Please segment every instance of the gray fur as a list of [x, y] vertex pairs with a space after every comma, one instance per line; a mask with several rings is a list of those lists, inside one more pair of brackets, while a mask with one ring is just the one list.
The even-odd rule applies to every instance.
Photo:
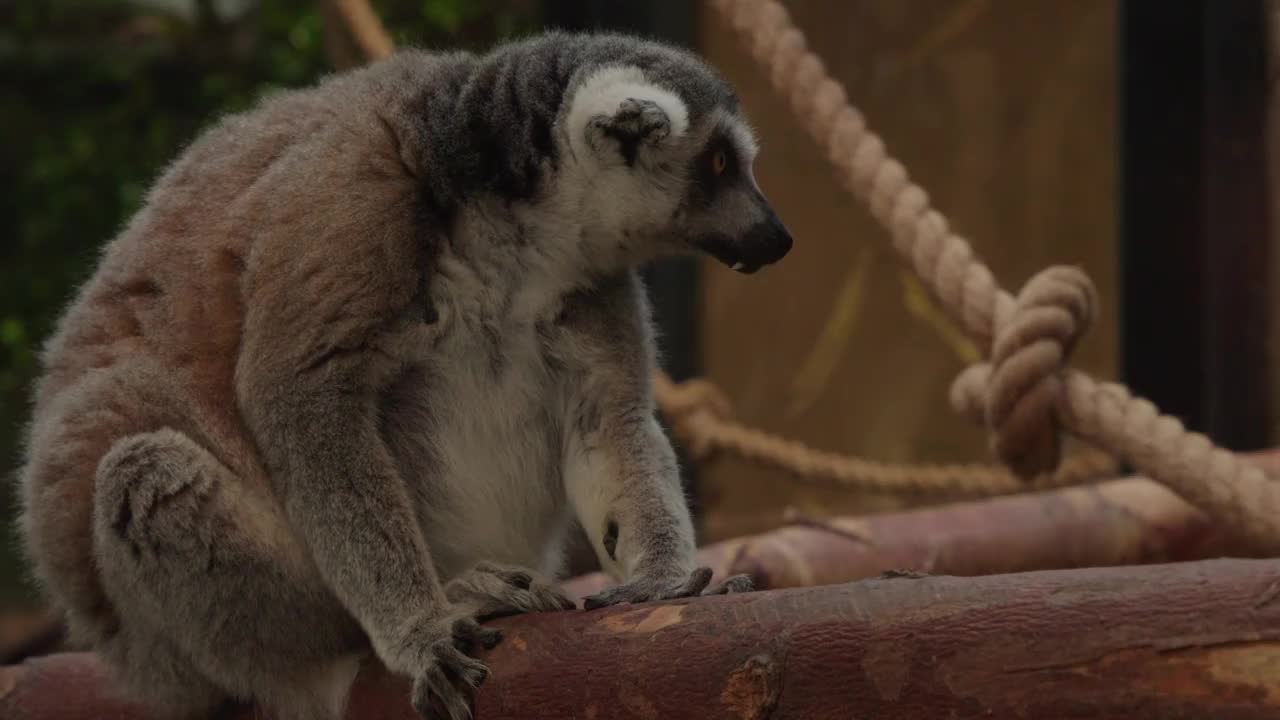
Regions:
[[[469, 715], [468, 693], [488, 672], [471, 653], [500, 639], [476, 621], [502, 614], [569, 609], [553, 582], [570, 522], [583, 525], [603, 566], [623, 584], [589, 600], [587, 606], [703, 594], [711, 576], [693, 565], [694, 536], [671, 445], [656, 422], [649, 381], [656, 359], [648, 306], [635, 267], [654, 257], [703, 249], [748, 272], [783, 257], [791, 243], [749, 175], [755, 148], [727, 85], [689, 53], [626, 37], [553, 34], [506, 46], [484, 57], [404, 51], [382, 63], [267, 99], [248, 113], [227, 118], [199, 138], [156, 183], [144, 208], [111, 244], [46, 346], [23, 476], [22, 535], [36, 575], [79, 640], [98, 649], [140, 698], [197, 717], [229, 698], [262, 702], [286, 718], [337, 717], [358, 664], [370, 653], [414, 682], [413, 702], [421, 712], [455, 720]], [[707, 174], [716, 147], [732, 151], [734, 171]], [[715, 592], [750, 589], [736, 577]]]

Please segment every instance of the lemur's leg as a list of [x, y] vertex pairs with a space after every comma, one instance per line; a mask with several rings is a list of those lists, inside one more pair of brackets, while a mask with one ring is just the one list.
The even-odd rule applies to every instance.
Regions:
[[[568, 310], [566, 328], [575, 358], [566, 425], [570, 430], [565, 473], [566, 491], [604, 569], [623, 584], [584, 599], [587, 609], [611, 604], [693, 596], [706, 593], [712, 577], [711, 569], [696, 566], [694, 531], [673, 448], [656, 419], [650, 383], [654, 355], [643, 291], [635, 275], [629, 273]], [[734, 576], [710, 590], [717, 593], [750, 590], [747, 576]]]
[[164, 717], [172, 717], [176, 720], [204, 720], [211, 717], [223, 717], [222, 711], [234, 703], [225, 689], [216, 685], [168, 640], [145, 628], [138, 627], [129, 619], [94, 648], [106, 662], [113, 686], [118, 687], [130, 697], [141, 701]]
[[599, 448], [583, 448], [567, 474], [567, 487], [605, 570], [623, 582], [584, 599], [586, 610], [626, 602], [632, 603], [713, 594], [751, 591], [753, 587], [748, 575], [734, 575], [712, 586], [712, 570], [696, 566], [694, 559], [694, 534], [670, 443], [653, 417], [622, 419], [613, 430], [621, 435]]
[[481, 619], [514, 614], [575, 609], [575, 603], [560, 591], [553, 582], [528, 569], [491, 562], [481, 562], [464, 574], [446, 583], [444, 592], [452, 604], [473, 608], [475, 616]]
[[263, 702], [284, 718], [339, 718], [365, 642], [357, 626], [320, 581], [268, 495], [255, 492], [191, 438], [169, 429], [118, 440], [99, 464], [95, 493], [94, 546], [106, 591], [120, 617], [120, 628], [101, 648], [127, 684], [147, 700], [173, 712], [201, 715], [228, 697]]
[[[409, 212], [416, 196], [412, 185], [399, 175], [371, 178], [360, 170], [370, 151], [368, 144], [353, 143], [341, 123], [329, 123], [307, 138], [308, 148], [328, 148], [313, 183], [296, 183], [271, 195], [272, 203], [254, 207], [260, 228], [244, 294], [245, 313], [235, 373], [235, 390], [245, 427], [253, 439], [287, 521], [324, 584], [358, 623], [378, 658], [390, 672], [413, 678], [412, 703], [425, 717], [468, 720], [474, 691], [488, 675], [486, 665], [468, 652], [474, 647], [498, 642], [500, 632], [480, 626], [471, 614], [449, 602], [411, 498], [408, 482], [384, 438], [378, 402], [424, 348], [437, 339], [439, 328], [424, 319], [420, 296], [433, 270], [425, 259], [448, 236], [444, 229]], [[358, 203], [345, 202], [342, 189], [354, 183], [373, 183]], [[315, 207], [305, 220], [280, 208]], [[309, 238], [301, 255], [296, 238]]]

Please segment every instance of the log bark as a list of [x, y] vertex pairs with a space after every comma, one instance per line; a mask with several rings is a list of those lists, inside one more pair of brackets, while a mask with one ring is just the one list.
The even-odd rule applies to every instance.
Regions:
[[[1035, 570], [1111, 566], [1201, 559], [1234, 553], [1203, 515], [1163, 487], [1142, 479], [1132, 478], [1090, 486], [961, 503], [899, 513], [827, 520], [794, 519], [791, 525], [761, 535], [713, 544], [699, 550], [700, 561], [713, 569], [719, 577], [737, 573], [751, 574], [759, 590], [836, 584], [874, 576], [891, 569], [907, 569], [939, 574], [970, 576]], [[42, 624], [28, 624], [26, 634], [0, 632], [0, 663], [15, 663], [30, 655], [59, 651], [61, 624], [52, 615]], [[599, 573], [567, 580], [563, 587], [578, 600], [611, 584], [612, 580]]]
[[[970, 578], [894, 576], [841, 585], [509, 618], [493, 623], [504, 630], [505, 640], [485, 657], [494, 673], [477, 695], [476, 720], [551, 718], [847, 719], [853, 717], [936, 718], [1039, 718], [1249, 720], [1280, 716], [1280, 561], [1222, 559], [1178, 564], [1049, 571]], [[153, 720], [140, 709], [113, 698], [92, 655], [48, 655], [0, 672], [0, 718], [18, 720], [111, 717], [120, 720]], [[412, 720], [407, 683], [370, 666], [362, 673], [352, 697], [350, 720]], [[254, 717], [247, 708], [237, 718]]]
[[[969, 576], [1049, 569], [1113, 566], [1202, 559], [1235, 553], [1204, 515], [1162, 486], [1138, 477], [1096, 485], [954, 504], [906, 512], [825, 520], [801, 520], [769, 533], [712, 544], [699, 550], [699, 560], [721, 577], [742, 572], [753, 577], [759, 590], [837, 584], [874, 576], [891, 569], [907, 569], [939, 574]], [[598, 573], [568, 580], [564, 586], [571, 596], [581, 598], [613, 583], [607, 576]]]

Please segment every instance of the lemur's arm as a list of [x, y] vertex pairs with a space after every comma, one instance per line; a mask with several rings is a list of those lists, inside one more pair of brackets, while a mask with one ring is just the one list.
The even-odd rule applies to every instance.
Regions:
[[[655, 361], [645, 293], [634, 273], [627, 273], [586, 297], [577, 297], [566, 310], [566, 348], [575, 360], [569, 366], [565, 484], [570, 501], [605, 571], [624, 583], [585, 600], [588, 608], [622, 602], [634, 602], [702, 594], [712, 577], [709, 569], [696, 567], [694, 532], [673, 449], [655, 416], [650, 380]], [[738, 578], [717, 587], [717, 592], [750, 588], [746, 578]]]
[[[246, 310], [236, 374], [237, 398], [289, 522], [302, 539], [323, 579], [366, 631], [379, 658], [393, 670], [415, 678], [415, 705], [444, 704], [452, 718], [466, 717], [466, 686], [480, 683], [486, 668], [454, 646], [464, 639], [496, 643], [496, 631], [483, 629], [451, 606], [438, 579], [404, 484], [380, 435], [375, 410], [379, 392], [396, 376], [401, 349], [427, 331], [420, 314], [411, 313], [423, 269], [414, 262], [422, 233], [414, 226], [413, 185], [396, 175], [390, 158], [385, 172], [352, 179], [351, 172], [383, 161], [374, 150], [318, 133], [316, 151], [297, 167], [289, 167], [290, 157], [282, 158], [262, 182], [279, 182], [268, 201], [249, 209], [261, 229], [247, 262], [244, 284]], [[361, 188], [359, 203], [346, 196], [352, 186]]]

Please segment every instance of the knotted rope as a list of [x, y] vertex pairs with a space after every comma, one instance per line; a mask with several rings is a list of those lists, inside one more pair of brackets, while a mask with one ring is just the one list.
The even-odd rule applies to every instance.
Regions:
[[990, 348], [989, 360], [962, 373], [952, 388], [953, 405], [968, 416], [987, 423], [997, 455], [1024, 478], [1057, 465], [1063, 430], [1115, 453], [1201, 509], [1259, 551], [1280, 552], [1280, 485], [1269, 480], [1261, 469], [1212, 444], [1204, 435], [1187, 432], [1181, 423], [1116, 383], [1102, 383], [1066, 366], [1073, 348], [1094, 314], [1095, 291], [1085, 274], [1070, 268], [1051, 268], [1034, 277], [1016, 299], [998, 286], [991, 272], [974, 254], [968, 242], [951, 231], [944, 217], [931, 207], [926, 192], [910, 180], [902, 164], [888, 155], [883, 141], [868, 129], [862, 115], [848, 103], [844, 87], [827, 74], [821, 60], [806, 47], [805, 39], [777, 0], [708, 0], [728, 23], [812, 137], [824, 146], [843, 186], [868, 204], [873, 216], [892, 234], [894, 248], [980, 346]]
[[1096, 293], [1088, 277], [1075, 268], [1053, 267], [1034, 276], [1015, 300], [1006, 301], [1007, 296], [997, 295], [995, 330], [991, 360], [973, 365], [958, 376], [951, 389], [951, 404], [957, 412], [991, 429], [993, 452], [1008, 466], [1025, 478], [1053, 469], [1058, 462], [1061, 433], [1053, 407], [1061, 394], [1061, 370], [1077, 341], [1093, 320]]
[[1004, 468], [978, 464], [955, 464], [945, 465], [885, 463], [813, 449], [801, 443], [734, 422], [729, 401], [715, 385], [701, 378], [676, 383], [659, 371], [654, 378], [655, 398], [672, 431], [695, 462], [706, 462], [715, 452], [727, 452], [746, 460], [783, 470], [802, 482], [880, 493], [982, 497], [1078, 484], [1115, 475], [1115, 462], [1109, 454], [1087, 449], [1068, 458], [1057, 470], [1025, 483]]

